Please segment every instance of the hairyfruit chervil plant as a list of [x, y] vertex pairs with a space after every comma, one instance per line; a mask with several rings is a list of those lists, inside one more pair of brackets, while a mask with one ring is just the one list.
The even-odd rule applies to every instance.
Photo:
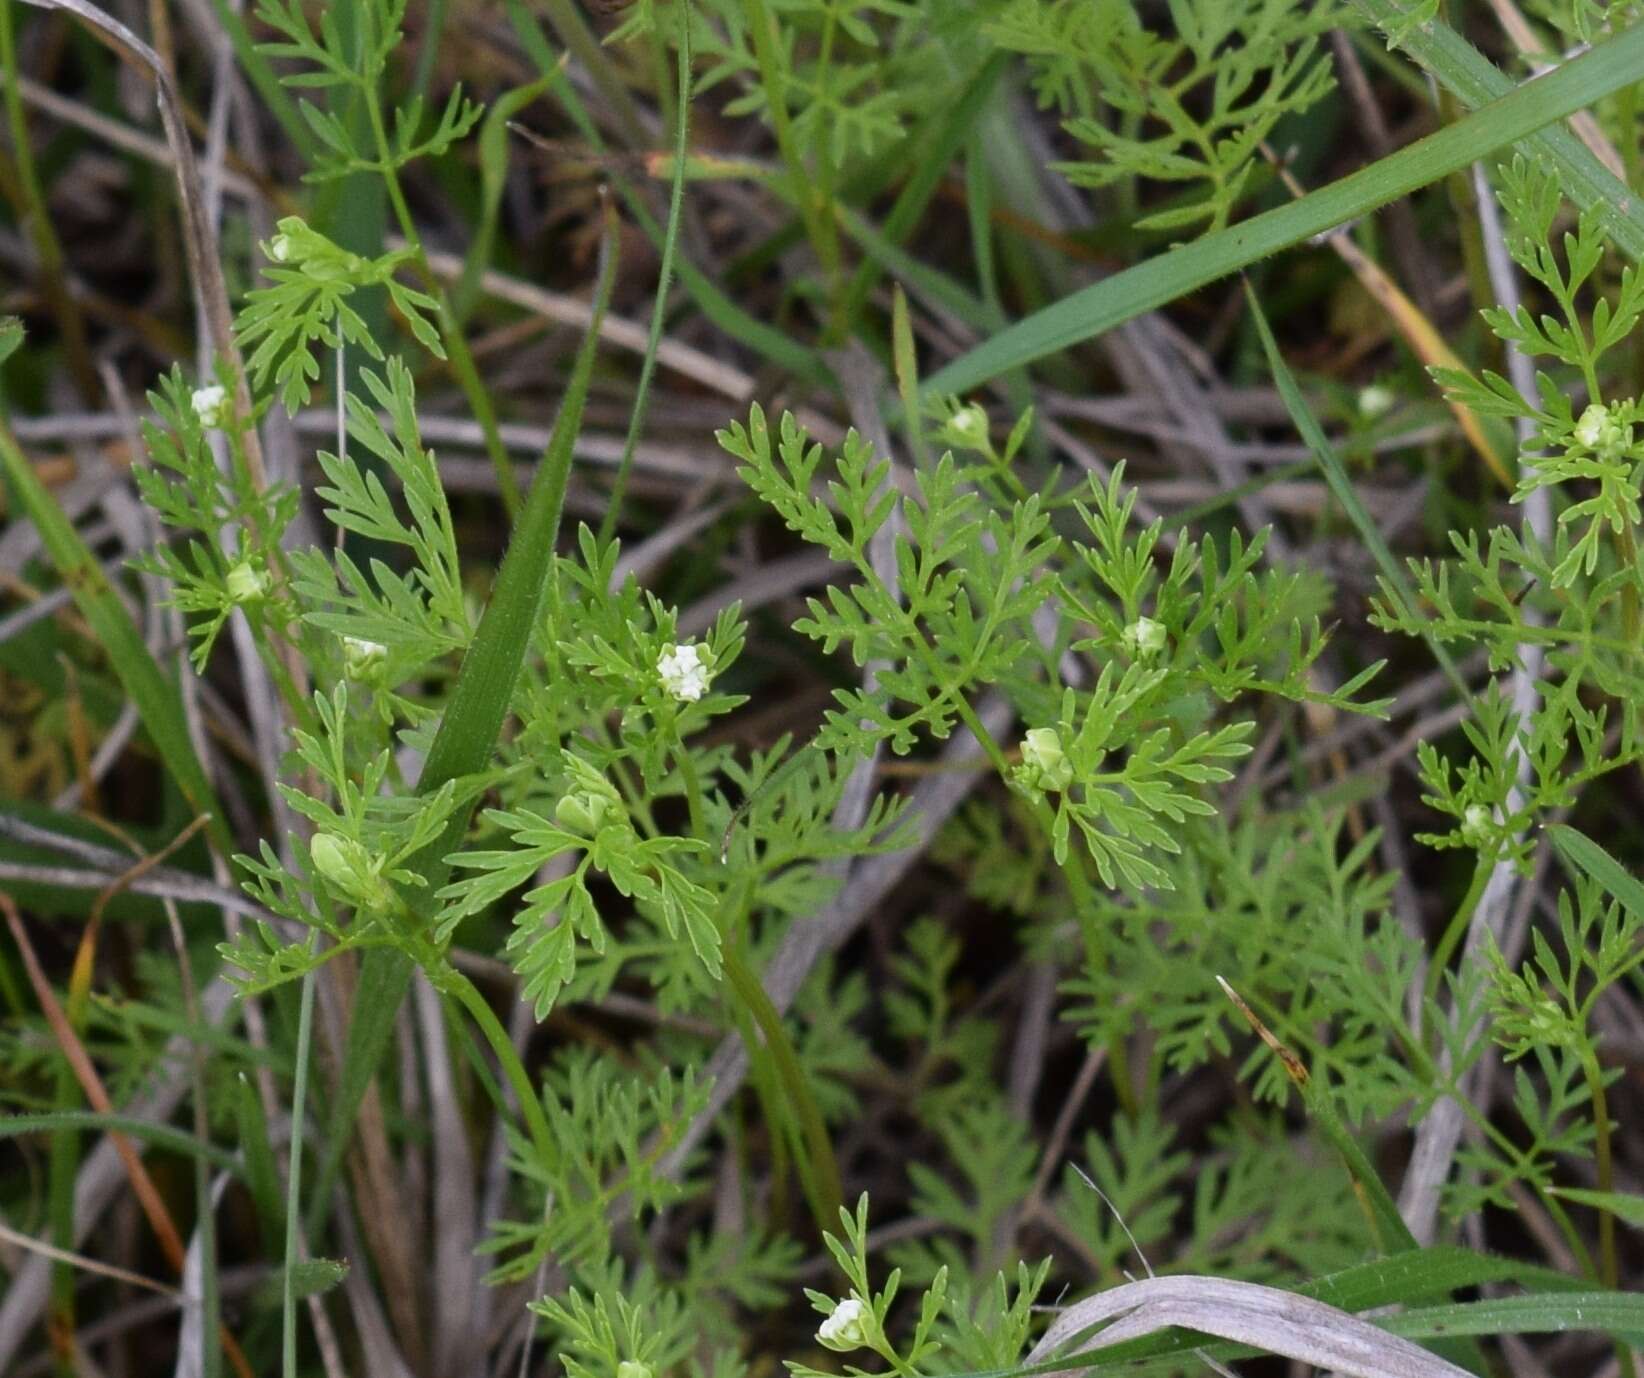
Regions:
[[[254, 1096], [214, 1084], [200, 1106], [241, 1137], [260, 1230], [282, 1244], [279, 1344], [287, 1374], [299, 1368], [298, 1304], [345, 1275], [320, 1249], [374, 1264], [407, 1347], [418, 1329], [414, 1292], [397, 1298], [357, 1175], [355, 1210], [332, 1211], [351, 1135], [419, 1137], [417, 1078], [372, 1081], [400, 1021], [425, 1020], [429, 1085], [462, 1100], [448, 1152], [489, 1100], [502, 1129], [485, 1199], [496, 1296], [529, 1296], [534, 1323], [575, 1378], [741, 1373], [762, 1333], [806, 1376], [832, 1351], [907, 1375], [1011, 1371], [1027, 1360], [1048, 1283], [1114, 1279], [1166, 1246], [1171, 1270], [1295, 1286], [1357, 1310], [1530, 1275], [1465, 1251], [1417, 1251], [1353, 1132], [1459, 1103], [1471, 1114], [1450, 1212], [1534, 1201], [1583, 1272], [1612, 1287], [1619, 1275], [1615, 1222], [1637, 1209], [1618, 1189], [1595, 1010], [1637, 979], [1638, 884], [1578, 832], [1556, 832], [1575, 881], [1524, 963], [1486, 932], [1479, 962], [1451, 965], [1496, 873], [1529, 865], [1534, 832], [1636, 756], [1638, 410], [1605, 391], [1638, 312], [1633, 272], [1603, 276], [1598, 209], [1557, 242], [1558, 181], [1537, 164], [1502, 171], [1509, 250], [1562, 314], [1492, 313], [1502, 339], [1553, 362], [1532, 399], [1492, 376], [1444, 375], [1459, 405], [1524, 423], [1518, 497], [1552, 505], [1552, 526], [1455, 535], [1456, 558], [1389, 579], [1375, 616], [1382, 630], [1480, 647], [1504, 684], [1472, 697], [1462, 744], [1424, 743], [1418, 759], [1430, 805], [1452, 825], [1422, 840], [1472, 857], [1475, 881], [1434, 950], [1395, 917], [1376, 837], [1335, 800], [1249, 803], [1253, 740], [1286, 703], [1325, 715], [1384, 713], [1377, 664], [1324, 635], [1332, 588], [1214, 511], [1185, 529], [1139, 513], [1126, 468], [1076, 482], [1041, 458], [1033, 413], [1001, 427], [974, 401], [920, 393], [904, 340], [893, 351], [908, 459], [854, 431], [823, 445], [787, 410], [748, 407], [719, 436], [747, 491], [737, 521], [787, 530], [835, 571], [823, 595], [746, 623], [734, 603], [695, 621], [626, 572], [616, 543], [584, 527], [559, 540], [569, 468], [616, 267], [611, 233], [596, 275], [592, 323], [528, 494], [518, 495], [453, 298], [438, 284], [400, 179], [415, 160], [453, 150], [482, 117], [457, 91], [433, 119], [386, 96], [406, 5], [376, 0], [339, 17], [269, 0], [270, 54], [337, 103], [301, 106], [319, 180], [379, 178], [406, 244], [374, 255], [350, 251], [297, 215], [278, 221], [236, 323], [248, 390], [232, 357], [201, 379], [175, 371], [154, 392], [140, 495], [171, 533], [138, 567], [165, 581], [202, 677], [242, 630], [289, 728], [289, 749], [266, 781], [267, 838], [236, 862], [256, 910], [219, 951], [243, 998], [276, 1011], [280, 1071], [294, 1071], [283, 1202]], [[845, 272], [849, 209], [889, 187], [898, 145], [945, 148], [933, 93], [983, 90], [1018, 53], [1083, 154], [1064, 171], [1138, 215], [1146, 182], [1187, 185], [1146, 227], [1218, 235], [1253, 189], [1260, 141], [1328, 90], [1317, 42], [1334, 11], [1274, 1], [1150, 10], [1096, 0], [957, 5], [938, 17], [896, 1], [635, 3], [614, 38], [676, 43], [681, 140], [695, 54], [774, 134], [785, 172], [774, 185], [812, 247], [823, 338], [836, 344], [867, 311], [876, 271]], [[872, 783], [882, 778], [988, 777], [938, 834], [932, 856], [997, 925], [985, 942], [1046, 973], [1112, 1106], [1058, 1180], [1001, 1080], [1002, 1023], [940, 906], [886, 938], [876, 985], [846, 959], [825, 958], [779, 1000], [764, 985], [867, 870], [928, 831], [936, 793]], [[418, 416], [427, 358], [446, 361], [487, 437], [516, 534], [487, 596]], [[337, 442], [316, 457], [334, 542], [305, 543], [296, 487], [262, 480], [254, 438], [269, 409], [306, 406], [334, 362]], [[850, 1169], [887, 1152], [857, 1131], [868, 1098], [887, 1098], [919, 1155], [886, 1194], [923, 1225], [870, 1249], [866, 1200], [846, 1198]], [[788, 663], [833, 689], [816, 730], [754, 744], [731, 728]], [[1636, 1325], [1605, 1293], [1535, 1316], [1428, 1308], [1398, 1322], [1424, 1342], [1476, 1326]], [[1208, 1068], [1253, 1090], [1188, 1131], [1164, 1111], [1162, 1090]], [[1515, 1060], [1513, 1121], [1471, 1110], [1465, 1084], [1495, 1044]], [[1237, 1332], [1191, 1356], [1179, 1337], [1149, 1342], [1156, 1372], [1221, 1365]], [[578, 1026], [579, 1008], [642, 1009], [645, 1031], [618, 1039]], [[375, 293], [426, 356], [402, 356], [367, 317]], [[1244, 1022], [1228, 985], [1275, 1046], [1228, 1065]], [[715, 1088], [734, 1056], [750, 1061], [753, 1096], [721, 1104]], [[1017, 1256], [1023, 1220], [1067, 1252], [1034, 1265]], [[1545, 649], [1528, 712], [1511, 692], [1528, 647]], [[167, 1026], [131, 1008], [95, 1015], [117, 1033]], [[1285, 1112], [1293, 1089], [1338, 1163]], [[759, 1189], [742, 1191], [734, 1167], [765, 1154]], [[218, 1073], [276, 1060], [231, 1046]], [[178, 977], [150, 971], [151, 1006], [178, 990]], [[790, 1340], [808, 1292], [815, 1345]], [[1601, 1214], [1596, 1254], [1571, 1207]], [[824, 1230], [836, 1276], [803, 1251]], [[543, 1023], [558, 1042], [522, 1051]], [[312, 1061], [330, 1094], [306, 1095]]]

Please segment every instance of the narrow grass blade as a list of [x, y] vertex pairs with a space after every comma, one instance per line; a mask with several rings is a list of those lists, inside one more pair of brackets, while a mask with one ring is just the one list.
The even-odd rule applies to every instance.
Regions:
[[[1277, 1057], [1301, 1096], [1309, 1116], [1327, 1142], [1339, 1154], [1384, 1254], [1401, 1256], [1420, 1249], [1379, 1174], [1336, 1109], [1329, 1087], [1312, 1076], [1294, 1053], [1276, 1038], [1239, 994], [1218, 975], [1217, 983], [1254, 1031]], [[1474, 1345], [1446, 1347], [1446, 1355], [1479, 1374], [1486, 1371], [1484, 1358]]]
[[688, 0], [678, 8], [675, 133], [675, 146], [668, 212], [649, 333], [623, 450], [598, 535], [602, 543], [610, 540], [617, 530], [633, 460], [647, 414], [649, 397], [668, 307], [681, 220], [689, 140], [689, 120], [692, 74], [690, 35], [691, 15]]
[[1562, 824], [1549, 825], [1547, 830], [1556, 848], [1568, 866], [1588, 876], [1638, 920], [1644, 921], [1644, 884], [1631, 874], [1604, 848], [1573, 827]]
[[95, 634], [150, 737], [160, 761], [167, 767], [195, 815], [209, 814], [208, 832], [219, 853], [228, 856], [233, 845], [220, 807], [190, 739], [179, 694], [155, 660], [101, 566], [22, 453], [5, 422], [0, 419], [0, 463], [40, 535], [45, 551]]
[[[1344, 468], [1319, 423], [1313, 415], [1286, 364], [1254, 290], [1246, 282], [1246, 294], [1275, 385], [1298, 432], [1318, 460], [1327, 483], [1377, 563], [1394, 597], [1402, 604], [1400, 611], [1414, 621], [1417, 600], [1404, 572], [1384, 540], [1374, 520], [1359, 499]], [[1471, 704], [1474, 699], [1464, 678], [1441, 642], [1424, 630], [1423, 635], [1434, 657], [1464, 702]]]
[[[958, 152], [970, 138], [977, 121], [1009, 63], [1006, 53], [995, 53], [968, 82], [960, 100], [949, 109], [938, 112], [930, 121], [932, 127], [920, 141], [920, 152], [913, 162], [913, 169], [879, 231], [887, 244], [900, 245], [922, 219], [936, 190]], [[849, 283], [842, 308], [845, 320], [854, 321], [876, 284], [882, 267], [872, 259], [862, 261]]]
[[964, 392], [1005, 372], [1087, 340], [1263, 258], [1376, 209], [1523, 138], [1602, 97], [1644, 78], [1644, 27], [1627, 30], [1545, 76], [1529, 81], [1460, 121], [1303, 198], [1146, 261], [1053, 303], [958, 359], [925, 382], [926, 395]]
[[[481, 771], [489, 761], [509, 709], [537, 617], [556, 544], [575, 440], [580, 428], [602, 324], [615, 280], [617, 258], [614, 219], [608, 207], [605, 246], [594, 295], [592, 319], [582, 344], [553, 431], [500, 568], [490, 599], [467, 653], [419, 780], [418, 794], [429, 795], [448, 782]], [[398, 951], [386, 948], [369, 951], [362, 963], [359, 997], [350, 1024], [338, 1091], [328, 1125], [326, 1154], [312, 1208], [316, 1225], [322, 1214], [361, 1102], [392, 1036], [395, 1018], [412, 978], [412, 960]], [[410, 863], [428, 882], [410, 901], [427, 906], [448, 875], [447, 857], [460, 845], [472, 808], [456, 810], [440, 837]]]
[[235, 1155], [208, 1143], [203, 1143], [191, 1133], [169, 1125], [122, 1114], [77, 1110], [0, 1115], [0, 1139], [70, 1130], [97, 1133], [117, 1132], [143, 1141], [154, 1148], [190, 1157], [199, 1157], [220, 1170], [239, 1171], [240, 1165]]
[[547, 75], [506, 92], [491, 103], [477, 141], [481, 173], [481, 205], [480, 222], [464, 260], [463, 272], [451, 295], [453, 315], [460, 324], [466, 324], [478, 295], [480, 279], [490, 261], [509, 161], [509, 121], [550, 88], [555, 77]]
[[[1595, 211], [1613, 241], [1632, 259], [1644, 261], [1644, 204], [1561, 122], [1532, 133], [1524, 140], [1526, 153], [1547, 158], [1556, 167], [1559, 183], [1580, 209]], [[1512, 92], [1517, 84], [1454, 29], [1437, 18], [1409, 28], [1399, 47], [1469, 109], [1478, 109]], [[1392, 0], [1354, 0], [1359, 12], [1380, 26], [1399, 17], [1400, 11]]]

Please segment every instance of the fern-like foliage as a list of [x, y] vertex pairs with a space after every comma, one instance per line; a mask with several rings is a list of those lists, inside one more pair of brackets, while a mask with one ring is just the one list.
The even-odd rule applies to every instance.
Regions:
[[1057, 165], [1074, 184], [1100, 188], [1135, 178], [1183, 186], [1181, 201], [1138, 221], [1143, 228], [1176, 230], [1199, 226], [1208, 231], [1222, 228], [1249, 187], [1261, 145], [1283, 118], [1308, 110], [1331, 89], [1331, 73], [1319, 50], [1320, 36], [1343, 21], [1336, 5], [1293, 0], [1171, 0], [1167, 22], [1152, 29], [1134, 0], [1013, 0], [986, 31], [1001, 47], [1026, 55], [1041, 105], [1059, 111], [1070, 134], [1090, 149], [1090, 157]]

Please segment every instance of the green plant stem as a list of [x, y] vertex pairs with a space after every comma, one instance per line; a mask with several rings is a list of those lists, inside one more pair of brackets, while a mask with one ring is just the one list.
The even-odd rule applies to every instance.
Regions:
[[1476, 862], [1472, 879], [1467, 891], [1441, 936], [1431, 956], [1424, 985], [1424, 1009], [1435, 997], [1441, 980], [1456, 947], [1467, 930], [1482, 894], [1496, 863], [1480, 854]]
[[[287, 1182], [281, 1329], [282, 1378], [297, 1378], [295, 1267], [299, 1260], [301, 1241], [301, 1168], [308, 1069], [310, 1057], [316, 972], [311, 970], [304, 975], [301, 983], [291, 1119], [291, 1136]], [[311, 931], [308, 946], [313, 950], [317, 935]]]
[[468, 1012], [486, 1040], [516, 1095], [533, 1145], [544, 1165], [552, 1165], [558, 1158], [555, 1142], [540, 1097], [507, 1032], [488, 1003], [469, 978], [443, 958], [430, 953], [425, 955], [425, 969], [442, 993], [454, 997]]
[[[720, 949], [726, 982], [758, 1027], [776, 1072], [791, 1103], [808, 1153], [808, 1170], [800, 1174], [812, 1185], [812, 1208], [820, 1230], [834, 1229], [843, 1200], [841, 1178], [826, 1126], [781, 1019], [764, 988], [743, 961], [732, 933], [725, 933]], [[759, 1050], [751, 1045], [748, 1050], [750, 1058], [757, 1057]]]
[[[1121, 1106], [1128, 1115], [1137, 1114], [1139, 1101], [1131, 1073], [1128, 1051], [1122, 1037], [1116, 1034], [1108, 1041], [1108, 1071]], [[1072, 894], [1076, 914], [1093, 913], [1095, 902], [1095, 884], [1086, 870], [1086, 858], [1081, 844], [1076, 842], [1070, 849], [1071, 864], [1060, 868]], [[995, 739], [964, 697], [956, 694], [958, 715], [975, 737], [1002, 780], [1008, 779], [1010, 763]], [[1046, 841], [1054, 837], [1054, 816], [1047, 802], [1043, 798], [1032, 801], [1032, 812]]]
[[498, 481], [500, 495], [510, 520], [517, 518], [522, 506], [522, 495], [511, 459], [501, 439], [495, 409], [469, 349], [462, 326], [438, 277], [432, 271], [398, 177], [377, 91], [372, 83], [365, 83], [366, 106], [379, 164], [394, 214], [424, 289], [436, 302], [442, 337], [452, 370], [481, 431]]

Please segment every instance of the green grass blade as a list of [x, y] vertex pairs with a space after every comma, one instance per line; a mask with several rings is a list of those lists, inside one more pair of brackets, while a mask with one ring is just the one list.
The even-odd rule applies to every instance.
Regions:
[[[601, 327], [615, 280], [617, 257], [615, 228], [608, 228], [593, 304], [593, 313], [552, 433], [501, 566], [489, 602], [466, 655], [419, 780], [418, 793], [427, 796], [452, 780], [484, 770], [491, 757], [510, 706], [538, 614], [556, 543], [575, 442], [587, 396]], [[315, 1226], [323, 1215], [360, 1104], [391, 1039], [396, 1015], [413, 976], [411, 958], [391, 948], [368, 951], [362, 965], [359, 994], [349, 1027], [341, 1075], [328, 1126], [326, 1155], [311, 1208]], [[427, 884], [410, 898], [413, 906], [428, 906], [448, 875], [447, 857], [457, 849], [467, 828], [471, 806], [455, 812], [440, 837], [410, 862]]]
[[[1547, 158], [1556, 167], [1559, 183], [1580, 209], [1595, 211], [1611, 239], [1631, 258], [1644, 261], [1644, 206], [1580, 139], [1562, 124], [1552, 124], [1526, 137], [1524, 151]], [[1438, 19], [1410, 28], [1399, 47], [1469, 109], [1477, 109], [1512, 92], [1516, 83], [1451, 27]], [[1354, 0], [1360, 13], [1381, 26], [1399, 13], [1391, 0]]]
[[678, 9], [675, 133], [675, 146], [667, 222], [658, 273], [658, 280], [647, 342], [623, 450], [599, 532], [600, 542], [609, 541], [616, 531], [637, 446], [644, 425], [656, 362], [666, 319], [681, 220], [689, 140], [689, 121], [692, 71], [690, 37], [691, 12], [687, 0]]
[[[1416, 621], [1417, 599], [1400, 564], [1389, 549], [1377, 525], [1359, 499], [1344, 468], [1286, 364], [1253, 287], [1246, 282], [1246, 294], [1275, 385], [1295, 427], [1317, 459], [1329, 487], [1374, 558], [1404, 616]], [[1474, 699], [1467, 683], [1442, 643], [1427, 630], [1423, 621], [1423, 636], [1436, 660], [1464, 702], [1471, 704]]]
[[1547, 828], [1555, 847], [1569, 867], [1588, 876], [1638, 920], [1644, 921], [1644, 884], [1631, 874], [1604, 848], [1573, 827], [1555, 823]]
[[1188, 245], [1157, 256], [1053, 303], [963, 356], [926, 381], [925, 394], [962, 393], [1015, 368], [1080, 343], [1273, 254], [1372, 211], [1527, 136], [1602, 97], [1644, 78], [1644, 27], [1627, 30], [1545, 76], [1523, 84], [1464, 119], [1322, 189]]
[[0, 419], [0, 464], [40, 535], [44, 549], [99, 642], [148, 733], [160, 760], [166, 765], [195, 815], [209, 814], [208, 833], [220, 854], [229, 855], [233, 846], [222, 811], [190, 739], [178, 691], [155, 660], [101, 566], [18, 447], [8, 425]]
[[481, 175], [481, 207], [480, 222], [464, 260], [462, 274], [451, 295], [453, 315], [460, 324], [466, 324], [478, 296], [480, 280], [490, 261], [509, 162], [509, 121], [546, 91], [552, 83], [553, 76], [542, 76], [536, 80], [506, 92], [491, 103], [477, 141]]
[[0, 1115], [0, 1140], [31, 1134], [79, 1131], [94, 1133], [118, 1132], [158, 1149], [193, 1158], [200, 1158], [219, 1170], [239, 1172], [241, 1165], [235, 1155], [214, 1145], [203, 1143], [191, 1133], [166, 1124], [117, 1113], [108, 1114], [81, 1110]]
[[[959, 101], [949, 109], [937, 112], [929, 122], [934, 126], [927, 138], [922, 138], [920, 153], [914, 160], [912, 171], [879, 231], [887, 244], [900, 245], [920, 222], [954, 158], [970, 138], [980, 116], [1009, 63], [1007, 53], [995, 53], [972, 77]], [[847, 288], [841, 313], [847, 321], [854, 321], [878, 281], [882, 265], [871, 258], [860, 263]]]
[[[831, 390], [837, 386], [830, 369], [817, 353], [794, 340], [790, 335], [745, 311], [682, 254], [675, 268], [680, 282], [696, 306], [715, 328], [760, 356], [763, 360], [794, 376]], [[597, 154], [607, 152], [606, 143], [562, 71], [552, 49], [523, 0], [506, 0], [509, 18], [522, 45], [544, 76], [552, 77], [550, 90], [562, 103], [575, 125]], [[630, 215], [661, 251], [666, 232], [651, 214], [644, 197], [638, 195], [628, 180], [613, 170], [610, 181], [617, 188]]]

